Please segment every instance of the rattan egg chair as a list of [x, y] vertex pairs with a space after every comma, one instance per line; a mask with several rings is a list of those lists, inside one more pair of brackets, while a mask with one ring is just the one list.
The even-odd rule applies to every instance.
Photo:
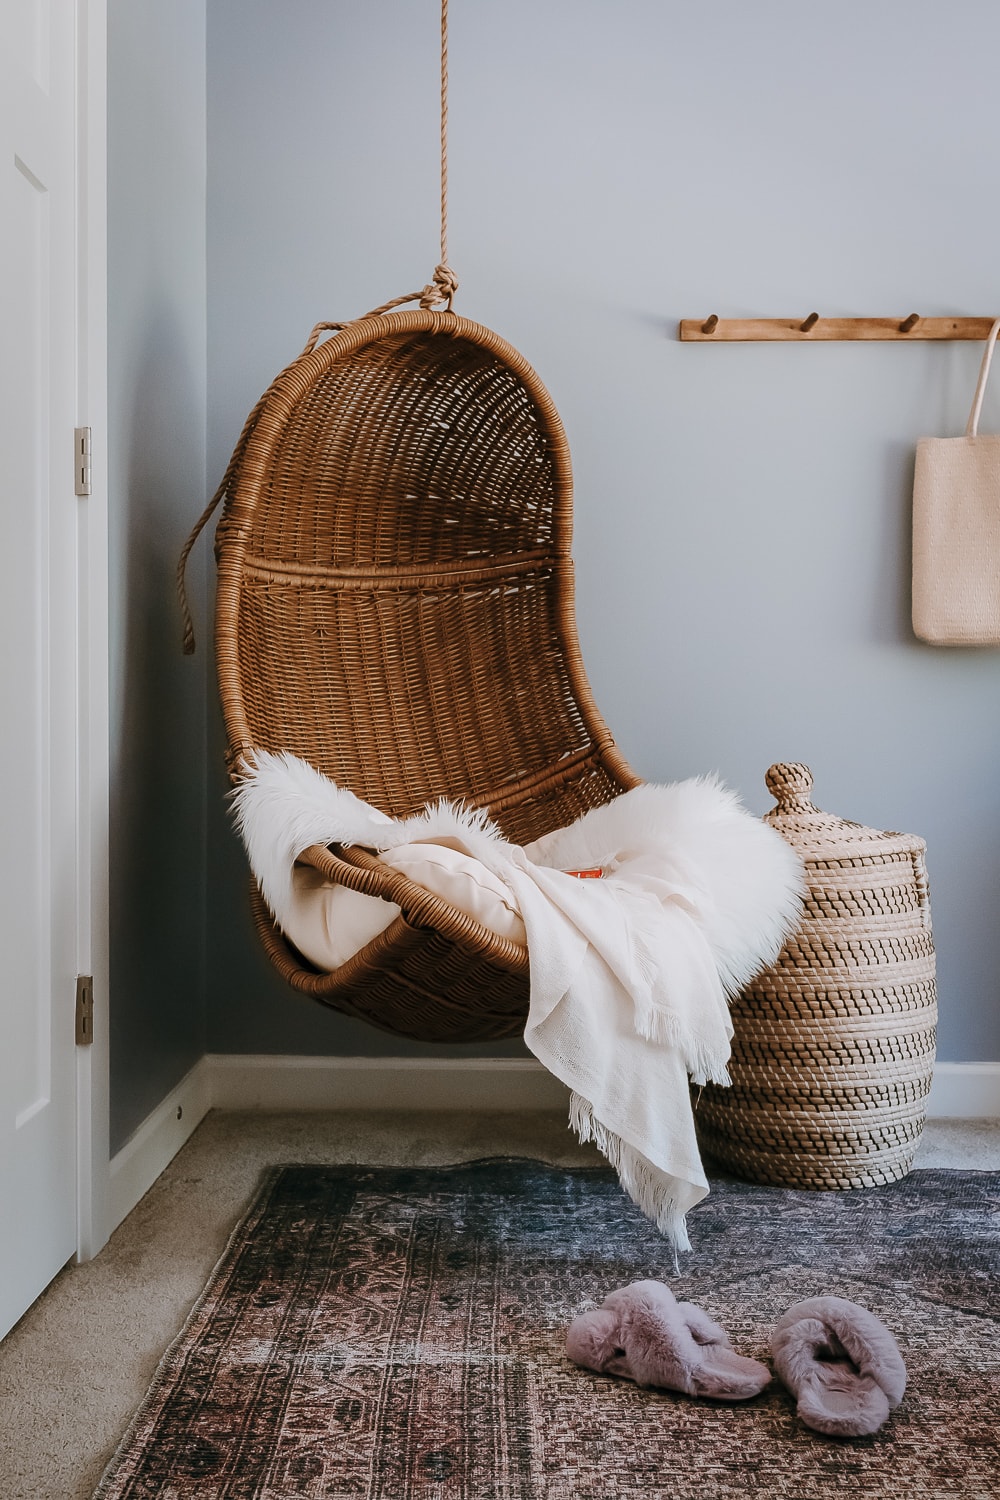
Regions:
[[[237, 780], [259, 749], [292, 752], [392, 817], [408, 814], [441, 797], [487, 809], [509, 839], [525, 844], [639, 783], [594, 705], [576, 638], [570, 549], [572, 482], [568, 442], [552, 400], [526, 360], [494, 333], [449, 311], [422, 309], [368, 315], [321, 341], [321, 324], [301, 355], [278, 376], [248, 419], [220, 490], [225, 506], [217, 532], [216, 656], [231, 775]], [[289, 984], [324, 1004], [397, 1034], [429, 1041], [497, 1040], [521, 1031], [528, 1008], [528, 957], [525, 947], [498, 936], [362, 850], [313, 847], [302, 856], [333, 881], [397, 903], [403, 914], [335, 973], [317, 972], [284, 938], [255, 890], [254, 921], [268, 955]]]

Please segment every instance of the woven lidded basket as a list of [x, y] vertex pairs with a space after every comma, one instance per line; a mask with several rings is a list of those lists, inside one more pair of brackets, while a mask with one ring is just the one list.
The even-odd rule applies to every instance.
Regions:
[[924, 842], [918, 837], [876, 830], [823, 813], [811, 804], [812, 775], [804, 764], [778, 764], [767, 771], [766, 782], [778, 804], [765, 818], [804, 859], [808, 892], [801, 924], [773, 966], [758, 976], [732, 1006], [734, 1032], [730, 1088], [706, 1086], [696, 1109], [703, 1149], [723, 1165], [751, 1180], [796, 1188], [845, 1189], [884, 1184], [907, 1175], [923, 1126], [934, 1061], [937, 1010], [935, 972]]

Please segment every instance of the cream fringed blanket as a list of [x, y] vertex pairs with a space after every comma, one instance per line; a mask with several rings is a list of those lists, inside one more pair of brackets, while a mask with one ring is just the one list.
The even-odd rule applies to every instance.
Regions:
[[[709, 1192], [695, 1136], [688, 1081], [726, 1083], [732, 1031], [726, 998], [775, 957], [799, 916], [802, 888], [801, 862], [780, 836], [744, 810], [732, 792], [711, 778], [666, 785], [643, 784], [524, 849], [507, 842], [484, 814], [441, 802], [408, 819], [392, 820], [292, 756], [259, 752], [255, 771], [234, 792], [234, 814], [262, 893], [279, 926], [291, 911], [293, 861], [308, 845], [337, 843], [383, 850], [418, 841], [453, 840], [507, 884], [525, 921], [530, 967], [530, 1003], [524, 1041], [535, 1056], [572, 1091], [570, 1122], [583, 1140], [592, 1139], [617, 1170], [624, 1189], [678, 1248], [688, 1248], [685, 1213]], [[580, 881], [565, 870], [600, 866], [607, 878]]]

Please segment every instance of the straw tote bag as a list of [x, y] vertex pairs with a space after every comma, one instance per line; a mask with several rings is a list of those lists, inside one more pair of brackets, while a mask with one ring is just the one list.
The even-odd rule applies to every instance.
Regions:
[[1000, 326], [998, 318], [988, 337], [965, 436], [954, 438], [923, 438], [917, 445], [913, 500], [912, 624], [915, 634], [925, 642], [940, 645], [1000, 646], [1000, 434], [979, 435], [977, 429], [988, 376]]

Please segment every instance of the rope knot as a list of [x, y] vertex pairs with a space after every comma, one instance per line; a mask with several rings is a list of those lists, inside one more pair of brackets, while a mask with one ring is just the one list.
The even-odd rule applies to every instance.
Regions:
[[429, 310], [442, 303], [446, 304], [446, 309], [450, 312], [455, 293], [458, 289], [459, 283], [456, 273], [447, 265], [442, 263], [435, 268], [432, 282], [424, 287], [419, 299], [420, 309]]

